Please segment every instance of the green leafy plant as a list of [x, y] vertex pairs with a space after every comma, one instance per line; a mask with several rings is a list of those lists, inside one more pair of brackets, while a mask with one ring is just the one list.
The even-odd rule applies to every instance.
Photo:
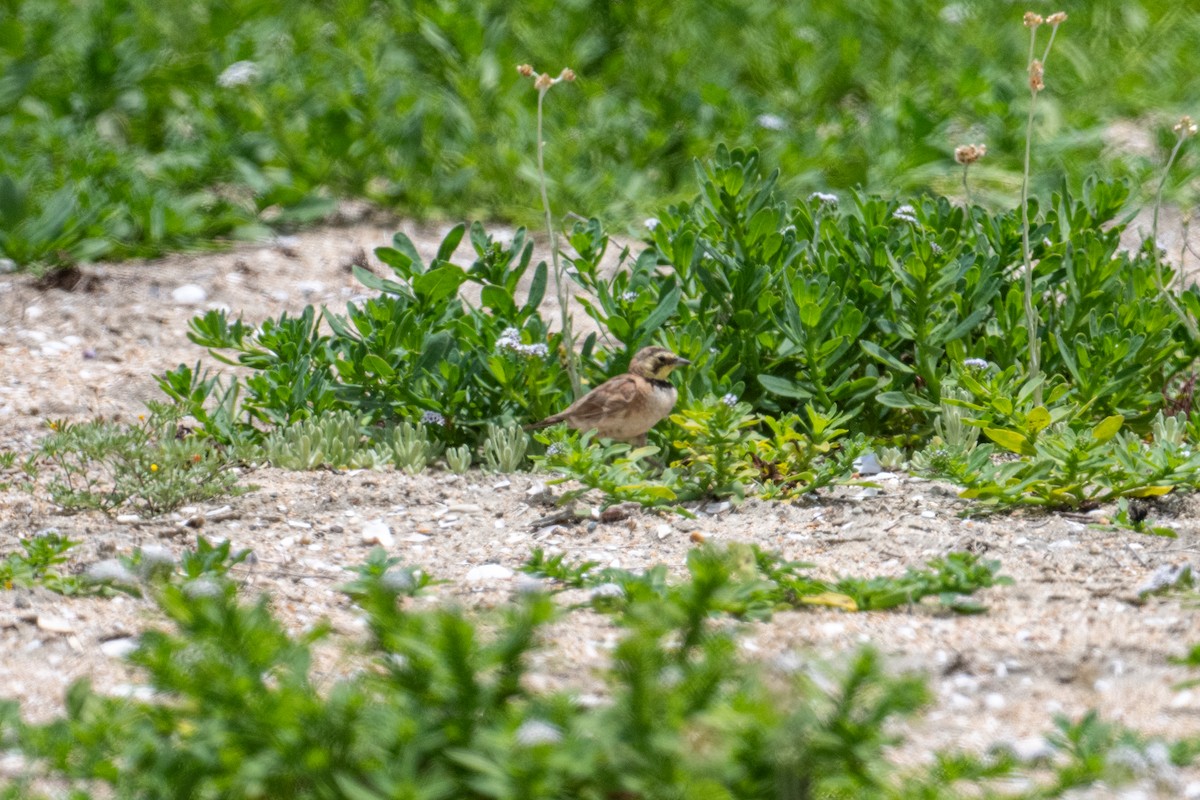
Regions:
[[669, 478], [656, 480], [650, 477], [651, 466], [647, 462], [659, 449], [651, 445], [635, 449], [627, 443], [596, 441], [593, 430], [580, 435], [569, 431], [563, 426], [556, 426], [534, 434], [534, 439], [546, 446], [545, 455], [531, 458], [537, 467], [562, 474], [548, 483], [555, 486], [576, 480], [581, 486], [564, 491], [560, 497], [561, 504], [572, 502], [593, 490], [601, 492], [604, 506], [625, 502], [636, 502], [646, 506], [672, 502], [678, 497], [671, 487]]
[[[719, 548], [708, 545], [689, 551], [687, 565], [690, 580], [695, 584], [717, 582], [724, 588], [710, 600], [714, 611], [752, 619], [768, 619], [776, 609], [812, 606], [830, 606], [850, 611], [884, 610], [914, 605], [931, 596], [944, 607], [960, 613], [980, 613], [985, 607], [968, 598], [979, 590], [1012, 583], [1010, 578], [998, 575], [999, 562], [981, 561], [970, 553], [954, 553], [929, 561], [926, 569], [910, 569], [902, 576], [865, 579], [845, 577], [830, 582], [809, 575], [812, 564], [783, 561], [778, 555], [749, 544], [735, 543]], [[675, 592], [692, 592], [692, 585], [673, 587], [665, 582], [665, 567], [654, 567], [640, 574], [609, 568], [598, 570], [596, 562], [567, 563], [563, 554], [548, 556], [537, 548], [521, 568], [524, 572], [544, 577], [571, 588], [616, 585], [620, 592], [594, 594], [593, 605], [607, 611], [622, 610], [649, 597], [668, 598]]]
[[152, 403], [148, 415], [134, 425], [102, 421], [74, 424], [56, 421], [49, 422], [50, 432], [40, 444], [36, 459], [47, 466], [45, 487], [52, 501], [68, 511], [97, 509], [109, 512], [128, 507], [145, 514], [160, 514], [187, 504], [240, 492], [228, 457], [207, 441], [187, 435], [180, 425], [179, 409]]
[[54, 532], [47, 532], [20, 541], [22, 552], [8, 554], [0, 562], [0, 588], [8, 590], [15, 588], [28, 588], [37, 585], [62, 594], [72, 595], [84, 592], [88, 585], [77, 576], [63, 573], [60, 567], [67, 562], [66, 552], [79, 543]]

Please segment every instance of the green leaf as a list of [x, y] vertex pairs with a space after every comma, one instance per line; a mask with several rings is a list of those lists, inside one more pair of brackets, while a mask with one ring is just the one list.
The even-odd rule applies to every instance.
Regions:
[[1052, 423], [1051, 414], [1045, 406], [1038, 406], [1031, 410], [1026, 416], [1025, 422], [1027, 430], [1031, 433], [1038, 433]]
[[406, 279], [410, 278], [413, 272], [412, 268], [413, 260], [409, 255], [397, 249], [388, 247], [378, 247], [373, 251], [380, 261], [392, 268], [397, 275]]
[[984, 427], [983, 431], [992, 441], [1009, 451], [1023, 455], [1034, 455], [1035, 451], [1023, 434], [1010, 430]]
[[1125, 420], [1122, 415], [1113, 415], [1104, 419], [1093, 428], [1092, 432], [1092, 436], [1095, 441], [1100, 442], [1109, 441], [1121, 428]]
[[481, 302], [483, 306], [491, 310], [494, 314], [504, 317], [510, 317], [516, 314], [516, 306], [511, 297], [505, 289], [495, 285], [486, 285], [481, 291]]
[[638, 328], [639, 338], [644, 339], [648, 337], [662, 325], [677, 309], [681, 295], [681, 288], [677, 284], [669, 293], [661, 298], [657, 306]]
[[768, 393], [801, 400], [807, 400], [812, 398], [812, 393], [802, 387], [796, 382], [782, 377], [763, 374], [759, 374], [757, 378], [759, 382]]
[[414, 277], [412, 282], [413, 288], [417, 295], [429, 303], [437, 303], [457, 294], [460, 285], [468, 279], [464, 270], [456, 265], [447, 264]]
[[421, 273], [425, 271], [423, 262], [415, 245], [409, 237], [402, 232], [397, 232], [393, 237], [393, 245], [395, 249], [408, 256], [414, 272]]
[[389, 379], [394, 377], [395, 373], [391, 366], [382, 358], [375, 354], [368, 354], [362, 358], [362, 367], [366, 370], [375, 374], [380, 377]]
[[522, 309], [523, 313], [531, 313], [538, 308], [544, 296], [547, 285], [548, 271], [546, 261], [541, 261], [535, 269], [529, 291], [528, 299]]
[[439, 247], [436, 257], [438, 260], [449, 261], [463, 238], [466, 228], [465, 224], [461, 223], [452, 228], [446, 235]]
[[941, 407], [924, 398], [902, 391], [889, 391], [880, 393], [874, 397], [877, 402], [887, 407], [902, 409], [917, 409], [932, 413], [938, 412]]
[[911, 374], [914, 372], [913, 368], [905, 364], [890, 353], [877, 344], [864, 339], [859, 342], [860, 346], [865, 353], [886, 365], [894, 370], [903, 374]]

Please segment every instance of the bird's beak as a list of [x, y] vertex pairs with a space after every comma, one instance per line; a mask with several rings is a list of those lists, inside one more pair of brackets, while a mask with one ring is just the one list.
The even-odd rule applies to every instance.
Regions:
[[693, 362], [685, 358], [676, 355], [673, 364], [675, 366], [680, 366], [689, 365]]

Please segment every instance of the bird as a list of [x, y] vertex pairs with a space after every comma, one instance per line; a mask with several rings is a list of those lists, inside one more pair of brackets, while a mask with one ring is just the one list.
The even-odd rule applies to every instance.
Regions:
[[583, 431], [595, 430], [598, 436], [641, 446], [646, 444], [648, 431], [671, 412], [677, 399], [677, 391], [667, 378], [672, 369], [692, 363], [660, 345], [641, 348], [633, 357], [628, 372], [609, 379], [577, 400], [563, 411], [527, 426], [526, 430], [540, 429], [564, 422], [572, 429]]

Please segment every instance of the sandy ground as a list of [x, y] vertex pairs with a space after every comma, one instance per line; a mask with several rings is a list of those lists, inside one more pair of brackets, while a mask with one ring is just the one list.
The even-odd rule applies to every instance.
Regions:
[[[970, 508], [947, 486], [902, 475], [881, 477], [878, 495], [851, 488], [795, 504], [753, 502], [690, 520], [641, 512], [617, 523], [534, 530], [529, 524], [547, 511], [529, 495], [540, 476], [377, 472], [298, 474], [269, 469], [246, 476], [258, 491], [157, 520], [124, 523], [100, 514], [63, 516], [46, 502], [14, 489], [0, 493], [0, 554], [16, 550], [18, 538], [53, 529], [83, 542], [71, 553], [75, 569], [152, 542], [179, 551], [194, 543], [196, 531], [181, 524], [184, 517], [205, 516], [202, 534], [253, 549], [257, 562], [237, 572], [248, 593], [269, 592], [281, 617], [296, 631], [328, 617], [340, 637], [361, 638], [361, 614], [335, 589], [367, 555], [363, 525], [380, 519], [392, 529], [395, 553], [447, 581], [428, 600], [492, 606], [513, 594], [516, 577], [467, 578], [471, 569], [488, 563], [516, 569], [535, 547], [632, 569], [663, 563], [680, 573], [695, 531], [711, 542], [752, 542], [810, 563], [821, 576], [893, 574], [962, 548], [999, 560], [1015, 585], [985, 591], [988, 614], [952, 617], [926, 607], [857, 615], [824, 608], [779, 614], [771, 621], [742, 627], [743, 654], [775, 669], [800, 661], [836, 664], [841, 655], [868, 642], [885, 652], [892, 667], [928, 674], [937, 701], [906, 731], [910, 741], [895, 754], [900, 762], [921, 763], [939, 748], [985, 749], [1014, 741], [1034, 750], [1058, 713], [1076, 717], [1093, 708], [1146, 734], [1173, 736], [1200, 733], [1200, 691], [1173, 688], [1195, 674], [1167, 662], [1200, 640], [1200, 616], [1179, 596], [1136, 601], [1136, 591], [1160, 565], [1197, 558], [1200, 498], [1169, 498], [1151, 514], [1179, 531], [1174, 541], [1100, 529], [1086, 519], [1034, 514], [964, 520]], [[87, 269], [84, 281], [72, 289], [40, 288], [28, 276], [0, 276], [0, 450], [30, 451], [42, 435], [46, 418], [134, 418], [159, 393], [153, 376], [182, 362], [213, 361], [185, 338], [189, 318], [208, 308], [229, 308], [254, 322], [313, 303], [340, 307], [362, 292], [348, 266], [368, 254], [389, 242], [397, 223], [359, 223], [307, 232], [279, 243]], [[123, 642], [161, 619], [150, 603], [130, 598], [66, 598], [44, 592], [0, 591], [0, 694], [20, 699], [27, 718], [44, 720], [61, 712], [64, 688], [85, 675], [104, 691], [137, 692], [142, 677], [119, 660]], [[559, 624], [535, 664], [535, 684], [599, 692], [593, 668], [604, 663], [618, 633], [607, 618], [581, 611]], [[1200, 772], [1159, 771], [1137, 784], [1138, 796], [1097, 788], [1079, 796], [1200, 797]], [[351, 668], [329, 647], [318, 660], [319, 678], [330, 682]], [[430, 257], [444, 231], [401, 225]], [[199, 285], [207, 296], [194, 304], [177, 302], [172, 292], [186, 284]]]

